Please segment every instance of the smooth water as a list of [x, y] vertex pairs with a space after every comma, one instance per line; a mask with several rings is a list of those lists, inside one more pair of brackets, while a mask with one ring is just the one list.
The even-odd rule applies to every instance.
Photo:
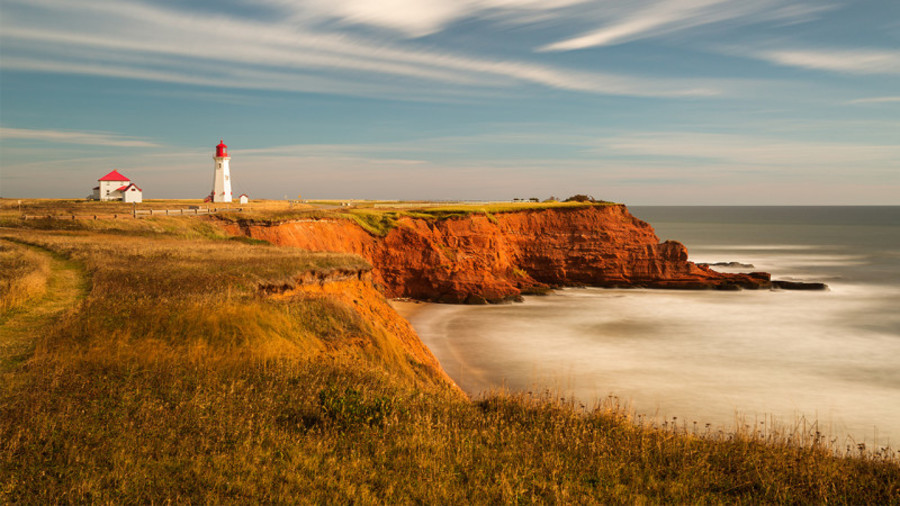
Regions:
[[900, 443], [900, 207], [634, 207], [631, 213], [652, 224], [661, 240], [672, 239], [686, 243], [692, 261], [753, 263], [754, 269], [723, 269], [732, 272], [759, 270], [771, 272], [774, 279], [825, 281], [831, 290], [823, 292], [769, 290], [736, 292], [602, 289], [565, 289], [544, 297], [527, 297], [525, 303], [493, 306], [430, 306], [412, 317], [412, 325], [461, 388], [473, 395], [500, 386], [518, 390], [551, 388], [589, 403], [612, 394], [630, 402], [636, 412], [661, 420], [677, 416], [680, 421], [732, 428], [738, 416], [748, 423], [764, 420], [790, 427], [799, 421], [818, 422], [821, 432], [853, 441], [896, 446]]

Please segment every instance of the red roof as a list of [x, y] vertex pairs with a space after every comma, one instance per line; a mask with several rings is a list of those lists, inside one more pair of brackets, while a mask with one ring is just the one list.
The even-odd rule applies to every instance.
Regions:
[[216, 146], [216, 157], [228, 157], [227, 150], [227, 145], [225, 145], [223, 141], [220, 138], [220, 144]]
[[248, 198], [250, 197], [246, 194], [244, 193], [238, 196], [240, 197], [238, 198], [243, 197], [248, 197]]
[[121, 187], [116, 190], [119, 191], [125, 191], [132, 187], [133, 187], [139, 191], [142, 191], [142, 189], [138, 187], [133, 182], [129, 184]]
[[98, 180], [99, 181], [120, 181], [127, 182], [131, 180], [121, 175], [117, 170], [114, 170], [109, 173]]

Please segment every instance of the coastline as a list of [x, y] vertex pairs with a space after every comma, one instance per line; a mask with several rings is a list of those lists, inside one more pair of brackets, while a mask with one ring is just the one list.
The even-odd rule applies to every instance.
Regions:
[[433, 303], [409, 299], [388, 299], [390, 306], [403, 318], [409, 322], [420, 312], [429, 306], [436, 304]]
[[450, 314], [439, 311], [417, 315], [416, 332], [460, 386], [472, 396], [475, 376], [466, 367], [476, 368], [484, 382], [529, 390], [536, 375], [546, 380], [548, 369], [581, 391], [575, 396], [590, 399], [610, 393], [630, 401], [636, 412], [731, 427], [737, 413], [750, 418], [792, 424], [799, 417], [851, 444], [895, 445], [898, 432], [897, 371], [888, 357], [897, 356], [900, 321], [893, 316], [900, 292], [896, 232], [900, 207], [842, 208], [697, 207], [693, 208], [638, 208], [637, 215], [652, 222], [661, 238], [676, 238], [690, 247], [692, 262], [739, 262], [770, 273], [777, 279], [806, 282], [827, 280], [831, 289], [814, 291], [770, 290], [734, 292], [703, 291], [587, 289], [554, 291], [556, 298], [526, 298], [526, 305], [459, 307]]
[[[71, 232], [68, 221], [54, 229], [8, 228], [2, 233], [80, 262], [95, 278], [82, 310], [67, 316], [37, 349], [31, 363], [16, 362], [0, 430], [11, 437], [6, 462], [15, 486], [0, 493], [11, 502], [71, 500], [228, 502], [238, 496], [249, 502], [289, 502], [299, 496], [320, 502], [371, 500], [375, 502], [515, 502], [526, 494], [536, 501], [651, 502], [776, 502], [788, 496], [828, 502], [890, 503], [899, 483], [896, 451], [857, 440], [845, 450], [839, 439], [822, 438], [822, 426], [838, 418], [816, 412], [821, 423], [784, 424], [770, 417], [717, 431], [682, 410], [660, 423], [646, 416], [635, 418], [626, 386], [644, 393], [653, 379], [688, 393], [692, 402], [709, 405], [731, 401], [742, 378], [774, 395], [804, 378], [815, 383], [817, 395], [836, 393], [825, 382], [847, 376], [848, 368], [826, 367], [836, 359], [852, 358], [858, 343], [842, 338], [867, 330], [839, 331], [861, 308], [876, 316], [896, 300], [868, 290], [801, 293], [570, 288], [526, 298], [522, 304], [430, 304], [408, 299], [390, 300], [372, 284], [368, 266], [355, 256], [274, 248], [256, 241], [224, 241], [210, 236], [206, 220], [172, 217], [129, 221], [101, 220]], [[889, 381], [894, 373], [893, 352], [876, 339], [877, 351], [861, 350], [865, 372]], [[619, 395], [594, 408], [568, 393], [583, 382]], [[857, 252], [820, 250], [818, 260], [863, 267]], [[563, 389], [534, 389], [532, 379], [564, 377]], [[858, 410], [864, 401], [895, 410], [869, 391], [848, 403]], [[798, 251], [793, 273], [804, 273], [811, 251]], [[779, 269], [794, 265], [780, 255], [759, 257]], [[711, 261], [741, 250], [708, 248]], [[753, 352], [775, 350], [788, 368]], [[683, 409], [689, 405], [668, 389], [665, 399]], [[149, 483], [188, 483], [190, 488], [147, 487]], [[449, 388], [456, 380], [442, 381], [446, 371], [471, 388]], [[823, 349], [839, 352], [818, 361], [810, 352]], [[797, 319], [803, 315], [816, 318], [814, 331]], [[728, 349], [739, 352], [740, 361], [722, 359]], [[592, 366], [600, 375], [579, 373], [578, 365]], [[778, 371], [751, 375], [768, 363]], [[441, 361], [438, 378], [428, 355]], [[572, 353], [572, 367], [556, 365]], [[727, 366], [726, 375], [709, 369]], [[899, 419], [877, 415], [865, 420]], [[775, 306], [757, 302], [777, 298]]]

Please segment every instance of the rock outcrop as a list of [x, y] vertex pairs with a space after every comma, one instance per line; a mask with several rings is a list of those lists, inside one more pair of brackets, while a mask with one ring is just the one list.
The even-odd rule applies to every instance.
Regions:
[[551, 208], [440, 219], [402, 217], [384, 237], [373, 236], [348, 219], [328, 219], [292, 221], [276, 224], [239, 223], [227, 225], [230, 232], [273, 243], [318, 251], [352, 252], [361, 255], [372, 264], [374, 281], [387, 296], [460, 303], [495, 302], [560, 286], [640, 287], [698, 289], [706, 288], [729, 289], [770, 287], [768, 273], [726, 274], [689, 262], [686, 248], [678, 242], [668, 241], [661, 243], [650, 225], [636, 218], [622, 204], [571, 208]]

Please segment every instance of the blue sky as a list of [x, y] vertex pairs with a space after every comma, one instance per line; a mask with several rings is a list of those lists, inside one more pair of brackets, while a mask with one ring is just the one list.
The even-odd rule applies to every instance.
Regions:
[[213, 149], [221, 137], [229, 146], [235, 192], [261, 198], [502, 199], [586, 194], [631, 204], [900, 204], [900, 3], [896, 0], [638, 0], [630, 2], [595, 0], [0, 0], [0, 197], [84, 197], [109, 170], [117, 169], [143, 187], [145, 198], [202, 198], [211, 190]]

